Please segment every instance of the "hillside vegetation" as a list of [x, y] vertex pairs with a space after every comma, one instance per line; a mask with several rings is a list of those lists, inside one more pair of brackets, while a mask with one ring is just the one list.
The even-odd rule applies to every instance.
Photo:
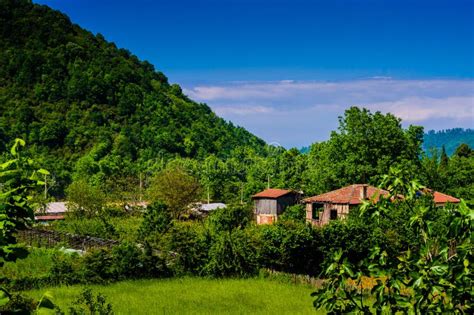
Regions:
[[[299, 150], [271, 147], [244, 129], [233, 125], [216, 116], [206, 104], [198, 104], [184, 95], [178, 85], [170, 84], [165, 76], [146, 61], [141, 61], [129, 52], [105, 40], [100, 34], [94, 35], [74, 24], [62, 13], [26, 0], [0, 0], [0, 161], [7, 160], [7, 149], [18, 136], [27, 142], [27, 154], [51, 173], [46, 178], [45, 194], [56, 199], [73, 198], [74, 187], [79, 199], [84, 199], [79, 192], [93, 192], [98, 198], [116, 204], [120, 201], [153, 200], [153, 186], [168, 175], [182, 174], [181, 184], [187, 182], [195, 186], [195, 193], [185, 198], [197, 201], [221, 201], [227, 203], [244, 203], [250, 201], [250, 196], [267, 187], [301, 190], [308, 196], [356, 183], [378, 184], [382, 175], [394, 167], [405, 169], [416, 179], [431, 188], [470, 200], [474, 198], [472, 174], [474, 167], [472, 149], [466, 145], [449, 158], [441, 150], [428, 156], [422, 150], [424, 130], [418, 126], [403, 128], [399, 117], [356, 107], [348, 108], [339, 119], [339, 126], [325, 142], [311, 144], [304, 155]], [[459, 134], [464, 132], [453, 130], [436, 135]], [[175, 186], [161, 189], [178, 191]], [[184, 194], [172, 195], [170, 201]]]
[[208, 106], [194, 102], [185, 96], [178, 85], [171, 85], [164, 74], [156, 70], [150, 63], [140, 60], [125, 49], [120, 49], [113, 43], [106, 41], [101, 34], [95, 35], [72, 23], [66, 15], [45, 6], [36, 5], [27, 0], [0, 0], [0, 153], [16, 136], [25, 139], [31, 146], [33, 151], [44, 158], [45, 166], [67, 183], [75, 169], [74, 162], [87, 155], [96, 163], [87, 162], [84, 167], [95, 167], [99, 164], [105, 175], [124, 172], [137, 160], [141, 164], [153, 158], [177, 155], [186, 157], [201, 158], [210, 154], [226, 157], [235, 148], [248, 146], [258, 151], [263, 148], [264, 142], [242, 128], [234, 126], [215, 115]]

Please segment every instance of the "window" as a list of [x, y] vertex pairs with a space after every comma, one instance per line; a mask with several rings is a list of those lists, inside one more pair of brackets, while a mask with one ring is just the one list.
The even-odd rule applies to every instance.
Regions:
[[337, 218], [337, 210], [335, 209], [331, 209], [330, 212], [330, 220], [336, 220]]
[[315, 220], [319, 220], [319, 213], [323, 211], [324, 211], [324, 204], [314, 203], [312, 205], [312, 219]]

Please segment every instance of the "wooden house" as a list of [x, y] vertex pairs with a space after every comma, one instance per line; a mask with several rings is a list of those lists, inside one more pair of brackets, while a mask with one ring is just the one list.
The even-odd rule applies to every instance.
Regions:
[[[306, 220], [314, 225], [322, 226], [330, 222], [331, 220], [342, 219], [346, 217], [351, 209], [360, 205], [363, 200], [370, 199], [378, 200], [379, 196], [388, 194], [388, 191], [365, 184], [355, 184], [322, 194], [304, 199], [306, 206]], [[429, 193], [432, 194], [434, 203], [438, 206], [443, 206], [447, 203], [458, 203], [460, 200], [451, 196], [435, 191], [426, 189], [419, 194]]]
[[252, 196], [252, 198], [254, 201], [254, 211], [256, 216], [257, 224], [270, 224], [275, 222], [278, 220], [278, 216], [281, 215], [288, 206], [294, 205], [300, 201], [301, 195], [300, 193], [291, 190], [277, 189], [267, 189]]

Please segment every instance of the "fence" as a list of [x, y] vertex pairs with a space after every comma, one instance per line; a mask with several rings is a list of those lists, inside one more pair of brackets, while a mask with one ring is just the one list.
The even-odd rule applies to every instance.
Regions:
[[18, 236], [21, 241], [31, 246], [42, 247], [52, 247], [58, 245], [63, 245], [73, 249], [86, 251], [95, 248], [111, 248], [114, 246], [119, 244], [119, 241], [99, 238], [95, 237], [78, 235], [64, 232], [36, 229], [27, 229], [25, 230], [20, 230]]

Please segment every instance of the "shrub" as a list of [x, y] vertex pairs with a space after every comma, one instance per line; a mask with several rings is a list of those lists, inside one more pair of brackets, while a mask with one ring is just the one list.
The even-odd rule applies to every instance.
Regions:
[[320, 248], [320, 240], [319, 229], [314, 229], [308, 225], [291, 221], [280, 221], [273, 225], [258, 226], [261, 242], [260, 257], [261, 265], [268, 268], [281, 271], [293, 273], [315, 275], [320, 272], [320, 267], [323, 257]]
[[224, 231], [213, 237], [213, 241], [209, 252], [207, 261], [202, 270], [202, 274], [218, 277], [246, 277], [258, 274], [258, 250], [256, 245], [247, 231], [236, 229], [232, 231]]
[[157, 236], [166, 232], [171, 226], [172, 222], [172, 218], [170, 213], [165, 205], [161, 203], [154, 203], [148, 206], [141, 225], [138, 232], [138, 238], [141, 240], [156, 238]]
[[114, 314], [112, 309], [112, 305], [106, 301], [106, 297], [99, 292], [95, 297], [91, 289], [85, 288], [75, 302], [73, 306], [69, 308], [69, 313], [72, 315], [83, 315], [87, 314], [96, 315], [110, 315]]
[[384, 240], [384, 236], [379, 228], [375, 228], [361, 221], [355, 221], [349, 220], [339, 221], [333, 221], [329, 224], [321, 228], [320, 250], [325, 256], [324, 267], [331, 263], [334, 253], [340, 248], [342, 249], [344, 256], [348, 258], [352, 263], [356, 263], [367, 257], [374, 246], [381, 246], [382, 243], [386, 243]]
[[179, 274], [199, 274], [202, 267], [206, 261], [209, 248], [211, 242], [210, 235], [200, 226], [187, 223], [175, 223], [166, 234], [161, 237], [156, 245], [170, 263], [174, 273]]
[[212, 212], [209, 216], [206, 221], [208, 227], [212, 232], [217, 233], [224, 231], [230, 231], [234, 229], [243, 229], [251, 222], [253, 217], [253, 213], [251, 208], [247, 206], [237, 205], [233, 205], [226, 208], [220, 208]]
[[298, 204], [287, 207], [283, 213], [278, 219], [284, 221], [288, 220], [292, 220], [301, 223], [305, 223], [306, 221], [306, 215], [305, 206], [301, 204]]
[[69, 285], [81, 282], [82, 280], [80, 275], [78, 272], [80, 268], [82, 260], [80, 256], [77, 254], [55, 253], [52, 258], [52, 264], [51, 268], [49, 272], [49, 277], [51, 284], [58, 285]]
[[114, 279], [113, 268], [110, 267], [113, 266], [113, 259], [111, 251], [107, 249], [98, 249], [89, 251], [84, 257], [83, 262], [81, 273], [83, 278], [86, 283], [101, 283], [109, 281]]

